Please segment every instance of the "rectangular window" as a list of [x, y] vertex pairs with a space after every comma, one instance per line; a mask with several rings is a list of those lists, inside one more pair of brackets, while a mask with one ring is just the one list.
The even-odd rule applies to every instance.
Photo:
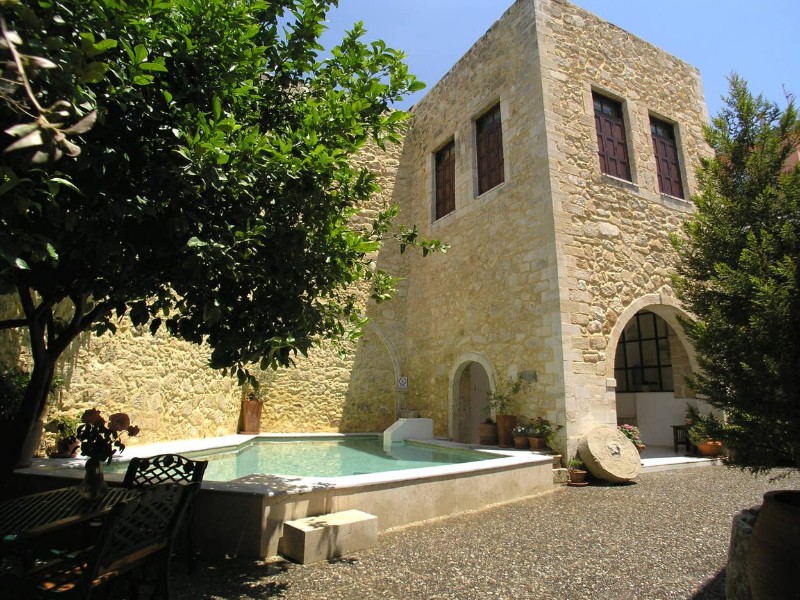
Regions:
[[451, 141], [435, 154], [435, 219], [439, 219], [455, 210], [455, 146], [454, 141]]
[[476, 121], [476, 138], [478, 170], [478, 191], [479, 195], [498, 185], [504, 181], [504, 161], [502, 139], [502, 130], [500, 106], [499, 104]]
[[678, 152], [673, 125], [651, 117], [651, 131], [657, 170], [659, 189], [661, 193], [666, 194], [680, 198], [684, 198], [678, 156]]
[[598, 94], [593, 94], [593, 99], [599, 158], [602, 172], [612, 176], [630, 181], [631, 179], [622, 108], [620, 103]]

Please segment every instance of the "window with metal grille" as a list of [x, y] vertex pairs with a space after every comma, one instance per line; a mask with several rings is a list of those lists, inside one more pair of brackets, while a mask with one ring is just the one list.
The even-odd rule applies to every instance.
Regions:
[[599, 158], [602, 172], [612, 176], [630, 181], [631, 177], [623, 118], [622, 107], [620, 103], [595, 93], [593, 99]]
[[455, 146], [454, 141], [451, 141], [435, 154], [435, 219], [439, 219], [455, 210]]
[[500, 106], [499, 104], [476, 121], [476, 136], [478, 171], [478, 192], [480, 195], [504, 181], [504, 161], [502, 139], [502, 130]]
[[617, 346], [615, 358], [615, 377], [617, 381], [616, 392], [647, 392], [674, 391], [674, 386], [668, 334], [670, 329], [666, 322], [654, 313], [643, 311], [638, 313], [625, 328]]
[[650, 121], [659, 188], [662, 193], [680, 198], [684, 198], [677, 147], [673, 125], [651, 117]]

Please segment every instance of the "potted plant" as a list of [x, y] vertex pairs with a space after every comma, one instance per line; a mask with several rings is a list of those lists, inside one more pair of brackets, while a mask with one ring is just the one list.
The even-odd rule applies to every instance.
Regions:
[[581, 460], [576, 456], [569, 460], [568, 467], [569, 480], [568, 485], [573, 486], [584, 486], [589, 484], [586, 480], [587, 473]]
[[512, 432], [514, 441], [514, 449], [529, 449], [529, 444], [527, 436], [527, 427], [522, 425], [513, 428]]
[[80, 446], [80, 443], [77, 437], [77, 428], [81, 422], [78, 417], [72, 416], [61, 415], [48, 422], [44, 427], [44, 431], [48, 433], [55, 434], [55, 440], [53, 446], [48, 447], [48, 456], [52, 458], [71, 458], [75, 456]]
[[489, 416], [484, 422], [479, 424], [478, 431], [480, 445], [497, 445], [498, 441], [498, 437], [497, 426], [494, 420]]
[[639, 427], [628, 424], [624, 424], [622, 425], [618, 425], [618, 430], [622, 432], [633, 443], [640, 454], [641, 454], [646, 447], [642, 440]]
[[525, 431], [528, 439], [531, 450], [547, 450], [553, 437], [562, 427], [554, 424], [544, 417], [538, 417], [532, 420]]
[[722, 450], [722, 443], [716, 439], [715, 433], [722, 428], [722, 423], [711, 413], [704, 415], [700, 414], [694, 407], [689, 406], [687, 409], [687, 415], [691, 411], [692, 425], [688, 427], [687, 436], [691, 444], [695, 446], [699, 454], [703, 456], [716, 456], [720, 454]]
[[513, 447], [513, 429], [516, 425], [517, 417], [513, 412], [516, 408], [516, 398], [526, 382], [517, 375], [515, 378], [510, 377], [493, 391], [487, 394], [487, 401], [489, 408], [494, 415], [497, 423], [499, 446], [504, 447]]

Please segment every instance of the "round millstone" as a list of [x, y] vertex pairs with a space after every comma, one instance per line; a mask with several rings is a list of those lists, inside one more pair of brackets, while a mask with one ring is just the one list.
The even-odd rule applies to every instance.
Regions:
[[632, 480], [639, 474], [641, 466], [639, 453], [634, 444], [621, 432], [612, 426], [597, 426], [591, 430], [580, 439], [578, 447], [579, 457], [593, 475], [597, 478], [612, 482], [624, 482]]

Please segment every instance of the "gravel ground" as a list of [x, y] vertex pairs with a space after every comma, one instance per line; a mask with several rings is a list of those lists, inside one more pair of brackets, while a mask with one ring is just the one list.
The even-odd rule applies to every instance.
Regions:
[[173, 591], [179, 600], [221, 599], [244, 600], [267, 598], [304, 599], [483, 599], [487, 598], [588, 599], [724, 599], [724, 568], [732, 518], [741, 509], [760, 504], [764, 491], [800, 487], [800, 478], [793, 477], [776, 482], [724, 467], [707, 467], [643, 474], [633, 484], [621, 486], [595, 484], [581, 488], [563, 487], [537, 497], [379, 534], [379, 546], [334, 561], [303, 566], [280, 560], [260, 561], [233, 559], [200, 562], [197, 572], [190, 576], [181, 572], [182, 561], [175, 562]]

